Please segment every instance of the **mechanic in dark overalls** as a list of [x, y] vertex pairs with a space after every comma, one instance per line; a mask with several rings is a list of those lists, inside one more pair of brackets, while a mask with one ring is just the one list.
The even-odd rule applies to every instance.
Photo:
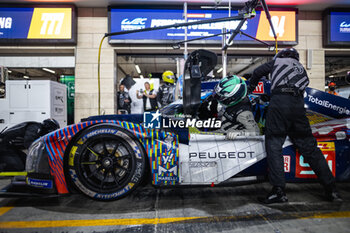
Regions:
[[157, 98], [159, 103], [161, 107], [165, 106], [173, 102], [174, 102], [174, 98], [175, 84], [174, 86], [175, 80], [175, 76], [173, 72], [171, 71], [165, 71], [162, 75], [163, 84], [160, 86], [157, 94]]
[[117, 93], [117, 104], [118, 114], [126, 114], [126, 113], [130, 114], [131, 112], [131, 105], [132, 101], [128, 92], [125, 91], [125, 87], [122, 83], [121, 85], [120, 83], [119, 90]]
[[299, 61], [299, 53], [293, 48], [287, 48], [280, 51], [273, 60], [262, 65], [255, 69], [252, 76], [248, 90], [252, 92], [258, 83], [261, 77], [271, 74], [271, 98], [266, 118], [266, 145], [267, 159], [269, 170], [269, 180], [273, 187], [271, 192], [264, 198], [260, 196], [259, 201], [267, 204], [288, 201], [287, 197], [284, 191], [285, 187], [284, 160], [283, 162], [282, 150], [286, 137], [289, 136], [291, 140], [298, 150], [309, 164], [317, 176], [320, 182], [324, 187], [327, 200], [332, 201], [342, 201], [335, 187], [335, 180], [328, 166], [325, 158], [321, 151], [317, 146], [317, 141], [313, 136], [304, 106], [303, 94], [305, 89], [309, 84], [309, 80], [305, 69]]
[[45, 120], [41, 123], [37, 122], [26, 122], [18, 124], [6, 130], [0, 134], [0, 171], [22, 171], [25, 169], [26, 155], [22, 150], [28, 149], [33, 142], [40, 137], [46, 134], [59, 128], [59, 124], [55, 119], [50, 118]]

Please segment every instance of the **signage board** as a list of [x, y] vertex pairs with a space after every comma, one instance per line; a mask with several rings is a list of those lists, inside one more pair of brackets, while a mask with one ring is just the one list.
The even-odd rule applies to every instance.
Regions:
[[[120, 8], [109, 8], [109, 32], [116, 32], [158, 27], [178, 23], [184, 22], [182, 9], [142, 9]], [[179, 28], [174, 28], [145, 32], [136, 33], [109, 37], [109, 44], [132, 43], [173, 43], [184, 40], [185, 32], [184, 27]], [[297, 13], [296, 9], [274, 9], [270, 11], [272, 19], [278, 38], [279, 44], [293, 45], [297, 44]], [[255, 17], [247, 21], [242, 27], [242, 31], [261, 40], [269, 42], [274, 42], [274, 38], [269, 24], [264, 11], [258, 10]], [[188, 26], [188, 39], [192, 39], [207, 36], [214, 35], [222, 32], [222, 28], [229, 30], [235, 30], [240, 20], [236, 21], [231, 21]], [[190, 9], [187, 14], [188, 22], [228, 17], [228, 10], [216, 10]], [[239, 34], [235, 39], [234, 43], [239, 44], [255, 44], [259, 43], [250, 38]], [[217, 36], [203, 40], [195, 41], [190, 43], [204, 44], [221, 43], [221, 37]], [[235, 10], [230, 13], [233, 15], [237, 15], [239, 11]]]
[[76, 21], [75, 8], [72, 6], [37, 6], [33, 7], [23, 6], [11, 6], [7, 7], [0, 7], [0, 44], [15, 44], [19, 45], [26, 44], [38, 44], [42, 45], [49, 44], [76, 44]]
[[323, 26], [324, 30], [324, 47], [339, 47], [350, 46], [350, 9], [329, 9], [325, 11], [324, 16]]

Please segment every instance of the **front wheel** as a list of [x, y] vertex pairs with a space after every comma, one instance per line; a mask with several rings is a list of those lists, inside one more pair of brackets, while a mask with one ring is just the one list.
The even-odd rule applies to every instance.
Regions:
[[126, 130], [111, 124], [104, 124], [102, 125], [96, 125], [87, 129], [74, 140], [69, 150], [68, 165], [69, 176], [76, 187], [84, 194], [94, 199], [101, 200], [113, 200], [118, 199], [127, 195], [133, 191], [141, 181], [145, 170], [145, 156], [144, 151], [140, 142], [132, 137]]

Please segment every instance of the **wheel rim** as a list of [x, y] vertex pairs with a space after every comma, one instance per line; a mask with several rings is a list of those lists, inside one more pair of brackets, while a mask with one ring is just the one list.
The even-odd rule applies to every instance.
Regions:
[[114, 192], [121, 187], [122, 187], [129, 182], [132, 176], [132, 172], [135, 166], [135, 157], [133, 156], [134, 152], [128, 143], [118, 136], [112, 135], [92, 138], [84, 143], [84, 148], [81, 153], [79, 164], [80, 173], [83, 177], [82, 182], [91, 189], [97, 192], [103, 193]]

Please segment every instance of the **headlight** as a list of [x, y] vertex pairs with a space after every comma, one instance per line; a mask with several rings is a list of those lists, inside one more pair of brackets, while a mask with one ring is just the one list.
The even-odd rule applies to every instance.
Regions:
[[[26, 170], [28, 173], [39, 172], [39, 166], [41, 163], [40, 161], [42, 160], [46, 153], [44, 153], [45, 151], [45, 144], [39, 139], [37, 139], [37, 140], [33, 142], [31, 146], [30, 145], [29, 150], [26, 161]], [[47, 162], [47, 158], [46, 156], [46, 160]]]

